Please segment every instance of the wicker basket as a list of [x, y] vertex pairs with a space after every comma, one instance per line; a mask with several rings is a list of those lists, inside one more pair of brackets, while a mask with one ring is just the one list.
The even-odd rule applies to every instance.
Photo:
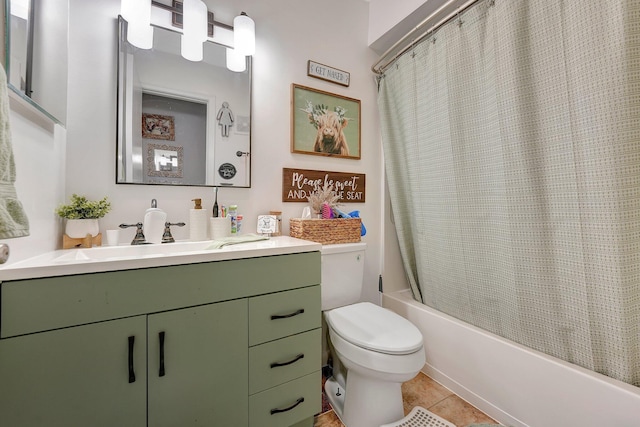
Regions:
[[323, 244], [328, 244], [351, 243], [360, 242], [361, 232], [361, 218], [317, 219], [312, 219], [290, 218], [290, 236]]

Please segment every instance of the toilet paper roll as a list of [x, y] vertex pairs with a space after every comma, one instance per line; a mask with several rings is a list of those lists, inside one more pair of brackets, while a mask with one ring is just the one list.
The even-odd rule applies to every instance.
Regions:
[[231, 224], [230, 217], [209, 217], [209, 234], [212, 240], [223, 238], [231, 236]]

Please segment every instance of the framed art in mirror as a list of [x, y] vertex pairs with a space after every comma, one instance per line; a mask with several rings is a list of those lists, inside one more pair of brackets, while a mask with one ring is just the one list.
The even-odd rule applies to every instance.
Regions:
[[174, 146], [155, 144], [150, 144], [147, 144], [147, 175], [150, 177], [177, 178], [183, 178], [183, 146]]

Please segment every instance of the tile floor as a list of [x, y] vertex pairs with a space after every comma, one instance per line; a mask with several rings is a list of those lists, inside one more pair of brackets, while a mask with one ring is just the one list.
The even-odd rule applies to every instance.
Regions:
[[[421, 372], [412, 380], [403, 384], [402, 388], [405, 414], [409, 413], [413, 407], [420, 406], [456, 425], [458, 427], [464, 427], [474, 423], [496, 423], [495, 421], [474, 407], [457, 396], [449, 390]], [[333, 411], [329, 410], [317, 416], [313, 427], [344, 427]]]

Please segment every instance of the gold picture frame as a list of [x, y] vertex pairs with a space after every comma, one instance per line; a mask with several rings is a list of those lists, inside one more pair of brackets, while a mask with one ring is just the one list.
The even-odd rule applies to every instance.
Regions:
[[142, 113], [142, 137], [148, 139], [175, 141], [175, 122], [173, 116], [167, 116], [163, 115]]
[[361, 105], [360, 100], [339, 95], [308, 87], [292, 84], [291, 107], [291, 152], [296, 153], [354, 159], [361, 159]]

